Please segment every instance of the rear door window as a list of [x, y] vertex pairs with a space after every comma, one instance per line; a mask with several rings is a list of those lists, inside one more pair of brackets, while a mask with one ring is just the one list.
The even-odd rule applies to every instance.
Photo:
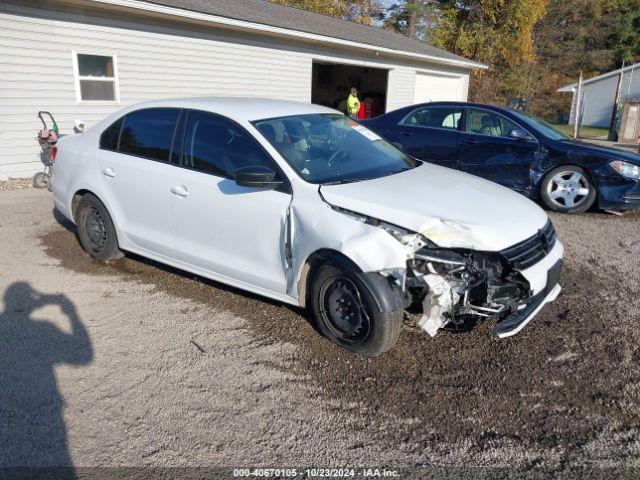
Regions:
[[129, 113], [124, 118], [119, 146], [119, 152], [138, 156], [154, 160], [165, 162], [169, 161], [174, 132], [180, 111], [179, 109], [169, 108], [150, 108]]
[[123, 118], [120, 118], [106, 129], [103, 132], [100, 137], [100, 148], [106, 150], [117, 151], [118, 147], [118, 142], [123, 121]]
[[463, 111], [462, 107], [425, 107], [417, 110], [413, 112], [404, 120], [403, 124], [409, 126], [417, 126], [433, 128], [439, 128], [453, 130], [458, 130], [460, 127]]

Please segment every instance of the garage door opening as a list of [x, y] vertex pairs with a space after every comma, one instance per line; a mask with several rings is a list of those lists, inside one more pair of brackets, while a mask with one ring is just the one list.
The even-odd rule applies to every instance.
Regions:
[[311, 95], [313, 103], [330, 107], [346, 113], [346, 103], [351, 87], [357, 88], [359, 93], [358, 97], [363, 105], [359, 118], [371, 118], [385, 113], [387, 96], [388, 71], [384, 69], [318, 62], [314, 62], [312, 69], [312, 88]]

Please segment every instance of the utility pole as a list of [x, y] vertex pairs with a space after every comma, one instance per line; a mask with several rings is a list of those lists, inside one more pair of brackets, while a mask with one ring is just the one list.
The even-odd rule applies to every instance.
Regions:
[[619, 75], [612, 109], [610, 122], [608, 135], [607, 140], [610, 141], [617, 141], [616, 124], [617, 114], [620, 98], [620, 92], [622, 84], [623, 77], [623, 73], [624, 63], [623, 67], [620, 71]]
[[576, 95], [577, 95], [575, 104], [574, 121], [574, 125], [573, 138], [576, 139], [578, 138], [581, 113], [583, 75], [582, 70], [580, 73], [577, 89]]
[[626, 95], [626, 99], [629, 100], [630, 96], [633, 79], [634, 71], [637, 64], [632, 64], [631, 68], [631, 72], [628, 84], [627, 94]]

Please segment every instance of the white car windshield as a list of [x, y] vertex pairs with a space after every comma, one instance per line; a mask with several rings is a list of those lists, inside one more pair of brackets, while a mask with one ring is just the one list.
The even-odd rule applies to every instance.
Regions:
[[365, 127], [341, 114], [308, 114], [259, 120], [252, 123], [296, 171], [308, 182], [318, 184], [347, 183], [386, 176], [413, 168], [419, 165], [419, 161], [412, 159]]

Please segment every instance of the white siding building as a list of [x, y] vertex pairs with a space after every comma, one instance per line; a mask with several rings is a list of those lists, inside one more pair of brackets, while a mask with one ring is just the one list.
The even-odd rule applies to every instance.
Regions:
[[154, 1], [120, 0], [0, 0], [0, 180], [12, 177], [29, 176], [41, 169], [40, 152], [35, 136], [41, 125], [35, 114], [40, 110], [50, 111], [58, 122], [62, 134], [72, 134], [74, 121], [81, 118], [88, 126], [127, 104], [156, 98], [202, 96], [240, 96], [263, 97], [321, 103], [336, 107], [349, 86], [357, 86], [362, 94], [377, 104], [377, 112], [388, 111], [417, 102], [441, 100], [466, 100], [470, 70], [484, 66], [393, 33], [258, 0], [176, 0]]
[[[609, 128], [611, 116], [620, 72], [624, 73], [620, 91], [620, 97], [622, 101], [629, 99], [640, 99], [640, 64], [635, 64], [627, 67], [609, 72], [583, 81], [583, 89], [581, 105], [581, 125], [585, 126]], [[560, 88], [558, 92], [569, 93], [573, 94], [569, 123], [573, 126], [576, 115], [577, 93], [577, 83]]]

